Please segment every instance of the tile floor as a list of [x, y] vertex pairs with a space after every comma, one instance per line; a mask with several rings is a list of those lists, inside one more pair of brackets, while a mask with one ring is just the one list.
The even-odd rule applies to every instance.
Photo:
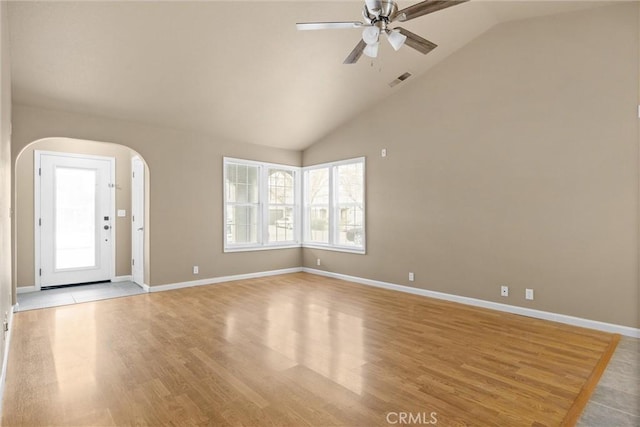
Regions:
[[[640, 340], [623, 336], [610, 362], [595, 390], [577, 425], [581, 427], [626, 426], [640, 426]], [[18, 305], [15, 311], [23, 311], [114, 298], [141, 294], [146, 293], [141, 287], [132, 282], [116, 282], [55, 289], [18, 295]]]
[[140, 286], [132, 282], [114, 282], [67, 287], [28, 293], [18, 294], [17, 299], [18, 304], [15, 310], [16, 312], [52, 307], [100, 300], [141, 294], [146, 293]]
[[598, 427], [609, 426], [622, 427], [631, 426], [635, 427], [640, 426], [640, 339], [622, 337], [611, 360], [597, 386], [577, 425], [581, 427]]

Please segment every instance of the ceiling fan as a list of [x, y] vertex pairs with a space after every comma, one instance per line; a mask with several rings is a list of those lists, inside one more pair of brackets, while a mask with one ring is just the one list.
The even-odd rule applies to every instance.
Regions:
[[362, 38], [345, 60], [343, 64], [355, 64], [363, 54], [373, 58], [377, 57], [379, 46], [380, 33], [385, 34], [389, 43], [397, 51], [405, 44], [425, 55], [437, 47], [437, 45], [401, 27], [390, 29], [389, 24], [396, 21], [403, 22], [453, 6], [460, 4], [469, 0], [426, 0], [403, 9], [399, 11], [396, 2], [388, 0], [365, 0], [363, 15], [365, 23], [357, 21], [339, 22], [320, 22], [300, 23], [296, 24], [298, 30], [345, 29], [363, 28]]

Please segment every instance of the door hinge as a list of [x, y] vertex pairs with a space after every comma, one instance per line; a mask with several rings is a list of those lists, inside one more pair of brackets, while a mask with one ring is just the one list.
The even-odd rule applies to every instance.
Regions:
[[132, 178], [135, 178], [135, 172], [132, 172]]
[[132, 266], [135, 266], [135, 259], [132, 259]]
[[135, 222], [135, 215], [132, 215], [132, 222]]
[[42, 276], [42, 269], [39, 269], [39, 276]]
[[41, 168], [38, 168], [38, 175], [41, 176]]
[[41, 222], [41, 218], [39, 218], [38, 223], [39, 226], [41, 226], [42, 220]]

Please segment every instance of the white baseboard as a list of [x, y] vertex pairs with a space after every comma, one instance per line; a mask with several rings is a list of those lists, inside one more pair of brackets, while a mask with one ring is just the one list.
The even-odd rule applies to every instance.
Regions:
[[422, 289], [401, 285], [337, 273], [314, 269], [304, 267], [302, 271], [308, 273], [344, 280], [366, 285], [449, 301], [511, 313], [541, 319], [548, 320], [571, 325], [614, 333], [636, 338], [640, 338], [640, 329], [571, 316], [522, 307], [499, 303], [478, 299]]
[[[303, 271], [302, 267], [291, 268], [251, 273], [227, 276], [183, 282], [152, 286], [147, 284], [136, 284], [144, 289], [147, 292], [158, 292], [176, 289], [233, 281], [264, 277], [276, 275], [294, 273]], [[23, 286], [16, 289], [18, 294], [40, 291], [34, 286]], [[110, 280], [114, 282], [133, 281], [131, 276], [117, 276]]]
[[5, 385], [7, 369], [7, 365], [9, 356], [9, 351], [12, 332], [13, 318], [15, 306], [12, 306], [9, 312], [8, 323], [8, 330], [7, 335], [5, 341], [5, 345], [2, 364], [2, 370], [0, 376], [0, 416], [2, 413], [2, 407]]
[[158, 292], [184, 288], [198, 286], [215, 284], [219, 283], [265, 277], [277, 275], [295, 273], [303, 271], [302, 267], [291, 268], [252, 273], [227, 276], [184, 282], [152, 286], [143, 285], [143, 288], [149, 288], [148, 292]]

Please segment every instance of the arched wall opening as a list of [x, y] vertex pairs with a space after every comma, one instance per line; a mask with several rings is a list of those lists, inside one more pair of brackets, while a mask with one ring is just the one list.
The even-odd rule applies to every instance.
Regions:
[[36, 282], [36, 262], [34, 194], [34, 181], [35, 171], [34, 152], [39, 151], [57, 152], [110, 157], [115, 158], [115, 211], [124, 211], [125, 215], [114, 217], [115, 233], [115, 276], [112, 280], [128, 280], [132, 274], [132, 227], [131, 223], [132, 195], [132, 158], [139, 158], [144, 164], [145, 173], [144, 210], [145, 219], [144, 246], [144, 272], [145, 282], [149, 277], [149, 261], [150, 257], [149, 244], [149, 187], [150, 177], [148, 165], [140, 154], [127, 146], [115, 143], [103, 142], [61, 137], [52, 137], [35, 140], [23, 148], [16, 158], [14, 166], [14, 219], [13, 223], [14, 237], [13, 243], [14, 257], [14, 298], [17, 293], [33, 290]]

